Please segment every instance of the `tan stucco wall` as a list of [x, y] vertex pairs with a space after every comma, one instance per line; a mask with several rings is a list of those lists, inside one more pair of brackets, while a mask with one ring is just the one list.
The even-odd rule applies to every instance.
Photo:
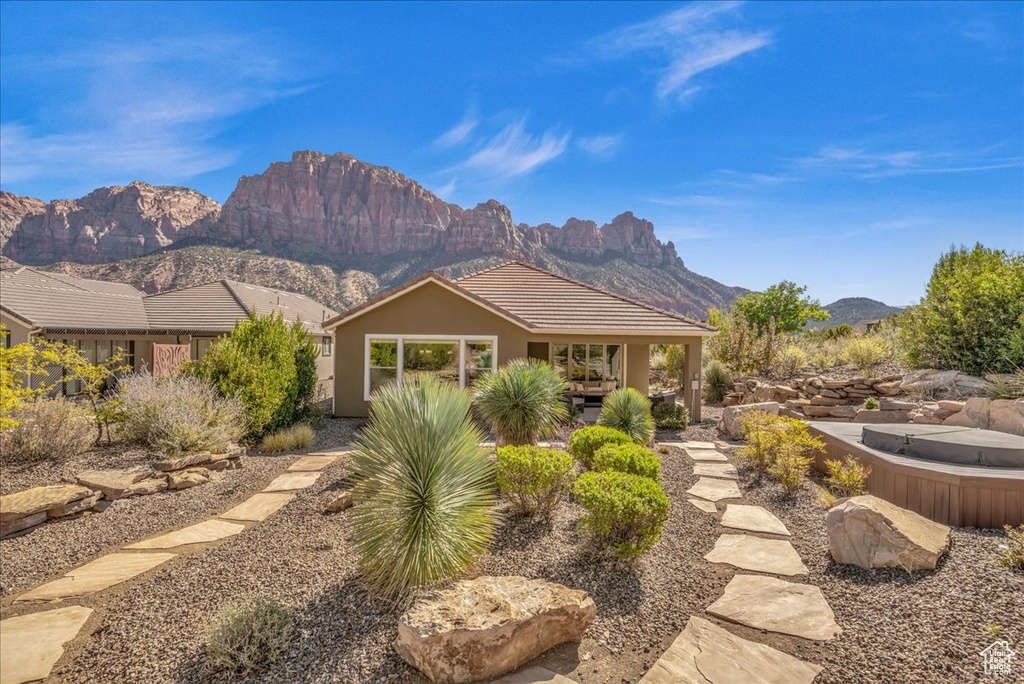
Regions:
[[427, 282], [335, 328], [334, 375], [334, 412], [335, 416], [362, 417], [367, 416], [367, 403], [364, 399], [365, 335], [401, 335], [409, 337], [417, 335], [497, 336], [497, 363], [501, 366], [513, 358], [526, 357], [528, 342], [626, 344], [625, 383], [647, 395], [649, 378], [649, 343], [700, 343], [700, 338], [620, 334], [610, 335], [558, 335], [532, 332], [433, 282]]
[[10, 345], [15, 345], [27, 342], [31, 331], [31, 328], [17, 320], [10, 317], [0, 312], [0, 322], [7, 330], [11, 334]]

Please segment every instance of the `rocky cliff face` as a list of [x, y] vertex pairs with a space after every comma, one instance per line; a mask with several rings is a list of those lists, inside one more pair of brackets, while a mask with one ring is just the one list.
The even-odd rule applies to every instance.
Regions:
[[229, 245], [276, 251], [284, 244], [292, 254], [307, 252], [337, 256], [371, 255], [388, 256], [401, 253], [441, 250], [448, 254], [491, 254], [526, 258], [539, 248], [578, 258], [599, 259], [619, 255], [644, 266], [658, 266], [676, 261], [675, 251], [671, 243], [663, 246], [655, 236], [652, 224], [627, 212], [601, 228], [591, 221], [570, 220], [560, 228], [547, 223], [539, 226], [514, 225], [509, 209], [493, 199], [469, 210], [447, 203], [412, 180], [388, 168], [370, 165], [345, 154], [328, 155], [309, 151], [295, 153], [290, 162], [273, 163], [262, 175], [243, 177], [224, 206], [222, 222], [204, 235]]
[[65, 260], [83, 263], [101, 263], [140, 256], [167, 246], [191, 231], [201, 230], [218, 219], [221, 207], [217, 202], [191, 189], [175, 187], [155, 187], [142, 182], [134, 182], [129, 185], [98, 189], [78, 200], [56, 200], [43, 206], [43, 210], [24, 215], [13, 230], [4, 247], [4, 254], [15, 261], [30, 264], [42, 264]]
[[41, 214], [46, 211], [46, 203], [34, 198], [21, 196], [6, 192], [0, 190], [0, 249], [1, 251], [18, 225], [27, 217]]

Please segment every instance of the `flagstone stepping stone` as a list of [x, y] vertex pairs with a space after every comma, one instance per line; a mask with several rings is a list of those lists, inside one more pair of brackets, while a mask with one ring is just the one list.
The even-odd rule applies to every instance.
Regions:
[[245, 529], [244, 525], [216, 520], [208, 520], [203, 522], [150, 539], [135, 543], [125, 547], [127, 549], [167, 549], [189, 544], [206, 543], [215, 541], [239, 534]]
[[705, 610], [712, 615], [758, 629], [792, 635], [807, 639], [825, 641], [836, 637], [842, 629], [836, 624], [834, 614], [819, 587], [803, 584], [798, 584], [772, 577], [747, 575], [736, 575], [727, 585], [723, 596]]
[[351, 445], [343, 445], [338, 447], [311, 452], [306, 456], [333, 456], [337, 457], [351, 453], [355, 451], [355, 447]]
[[822, 670], [820, 666], [805, 662], [768, 646], [743, 639], [703, 618], [691, 617], [686, 627], [670, 647], [641, 680], [641, 684], [810, 684]]
[[69, 606], [62, 608], [10, 618], [0, 622], [0, 684], [21, 684], [47, 678], [53, 666], [64, 652], [63, 645], [76, 636], [94, 609], [78, 606]]
[[687, 490], [687, 494], [711, 501], [718, 501], [724, 499], [741, 498], [742, 495], [736, 482], [717, 478], [701, 477], [696, 484]]
[[263, 491], [266, 492], [277, 492], [304, 489], [317, 481], [321, 474], [320, 472], [287, 472], [280, 475], [271, 482]]
[[744, 570], [783, 575], [805, 575], [809, 572], [790, 542], [786, 540], [772, 540], [743, 535], [723, 534], [716, 542], [715, 547], [704, 558], [710, 562], [727, 564]]
[[95, 560], [69, 572], [63, 577], [45, 584], [17, 598], [16, 601], [44, 600], [54, 600], [87, 595], [103, 590], [144, 573], [177, 556], [172, 553], [113, 553]]
[[699, 499], [688, 498], [687, 501], [703, 512], [710, 513], [717, 513], [717, 506], [712, 502]]
[[687, 449], [686, 453], [692, 460], [700, 462], [728, 462], [728, 459], [725, 455], [713, 450]]
[[694, 467], [694, 475], [713, 477], [724, 479], [738, 479], [738, 473], [736, 467], [729, 463], [697, 463]]
[[258, 522], [264, 520], [288, 503], [297, 495], [293, 492], [283, 492], [279, 493], [257, 493], [237, 506], [218, 516], [222, 519]]
[[716, 445], [714, 443], [705, 441], [685, 441], [681, 443], [684, 449], [697, 449], [712, 450], [716, 449]]
[[491, 684], [576, 684], [574, 681], [560, 674], [555, 673], [539, 666], [535, 666], [526, 668], [520, 671], [493, 681]]
[[337, 456], [327, 455], [308, 455], [300, 458], [297, 461], [287, 468], [287, 471], [319, 471], [332, 464], [337, 460]]
[[774, 514], [759, 506], [732, 504], [728, 504], [720, 524], [726, 527], [750, 531], [790, 536], [790, 533], [783, 523]]

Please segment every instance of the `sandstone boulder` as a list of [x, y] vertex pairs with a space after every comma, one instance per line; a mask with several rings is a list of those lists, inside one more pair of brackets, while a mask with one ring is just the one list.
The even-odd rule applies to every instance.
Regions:
[[739, 418], [746, 413], [753, 411], [759, 411], [774, 415], [778, 415], [780, 405], [776, 402], [763, 402], [759, 403], [728, 407], [724, 409], [723, 414], [718, 426], [719, 429], [733, 439], [742, 439], [742, 429]]
[[853, 419], [853, 422], [862, 423], [908, 423], [910, 420], [910, 411], [902, 410], [895, 410], [885, 411], [879, 410], [859, 409]]
[[989, 427], [991, 406], [993, 402], [988, 398], [975, 397], [967, 400], [962, 410], [955, 414], [944, 420], [943, 424], [948, 425], [986, 429]]
[[1024, 399], [1016, 400], [993, 400], [990, 407], [989, 420], [989, 429], [1006, 433], [1024, 436]]
[[138, 466], [133, 468], [121, 469], [89, 470], [78, 474], [77, 479], [78, 483], [93, 490], [100, 490], [109, 500], [115, 500], [122, 497], [127, 489], [136, 483], [152, 477], [153, 469], [147, 466]]
[[168, 477], [161, 474], [161, 476], [149, 478], [138, 482], [130, 486], [123, 492], [122, 497], [126, 498], [134, 496], [142, 496], [154, 494], [168, 490]]
[[0, 524], [6, 524], [40, 512], [44, 512], [58, 507], [62, 507], [85, 498], [93, 496], [93, 490], [88, 487], [70, 484], [38, 487], [7, 495], [0, 496]]
[[932, 395], [943, 395], [951, 397], [968, 397], [985, 395], [991, 387], [991, 383], [984, 379], [973, 376], [954, 370], [921, 369], [909, 372], [904, 376], [899, 389], [904, 393]]
[[334, 513], [342, 511], [352, 506], [352, 496], [350, 491], [343, 491], [328, 504], [325, 511]]
[[436, 683], [470, 682], [493, 677], [512, 671], [551, 648], [565, 642], [578, 642], [596, 614], [595, 604], [584, 591], [573, 590], [558, 584], [516, 576], [506, 577], [485, 576], [457, 582], [452, 588], [430, 594], [420, 600], [400, 619], [395, 647], [401, 657]]
[[168, 475], [168, 488], [172, 490], [180, 490], [203, 484], [210, 480], [209, 471], [204, 468], [191, 468], [181, 472], [173, 472]]
[[871, 495], [852, 497], [829, 510], [826, 521], [830, 552], [836, 563], [856, 565], [865, 568], [895, 567], [910, 570], [934, 569], [940, 557], [949, 548], [950, 528]]
[[153, 464], [153, 468], [160, 471], [167, 472], [181, 470], [192, 467], [209, 463], [213, 460], [213, 456], [209, 451], [205, 451], [174, 458], [170, 458], [159, 460]]

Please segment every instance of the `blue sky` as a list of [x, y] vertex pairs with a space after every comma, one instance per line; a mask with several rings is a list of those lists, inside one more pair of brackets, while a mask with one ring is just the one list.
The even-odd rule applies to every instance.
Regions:
[[316, 3], [98, 4], [3, 2], [0, 8], [0, 182], [5, 190], [47, 199], [79, 196], [96, 187], [141, 179], [152, 183], [188, 185], [224, 202], [239, 176], [256, 174], [300, 148], [345, 153], [404, 172], [451, 202], [472, 206], [491, 197], [508, 204], [517, 222], [561, 224], [571, 216], [605, 222], [627, 209], [654, 222], [659, 238], [672, 241], [689, 268], [724, 282], [758, 289], [785, 278], [803, 284], [824, 303], [845, 296], [869, 296], [898, 305], [920, 298], [934, 261], [950, 244], [978, 242], [1010, 250], [1024, 250], [1024, 3], [454, 3], [404, 4]]

